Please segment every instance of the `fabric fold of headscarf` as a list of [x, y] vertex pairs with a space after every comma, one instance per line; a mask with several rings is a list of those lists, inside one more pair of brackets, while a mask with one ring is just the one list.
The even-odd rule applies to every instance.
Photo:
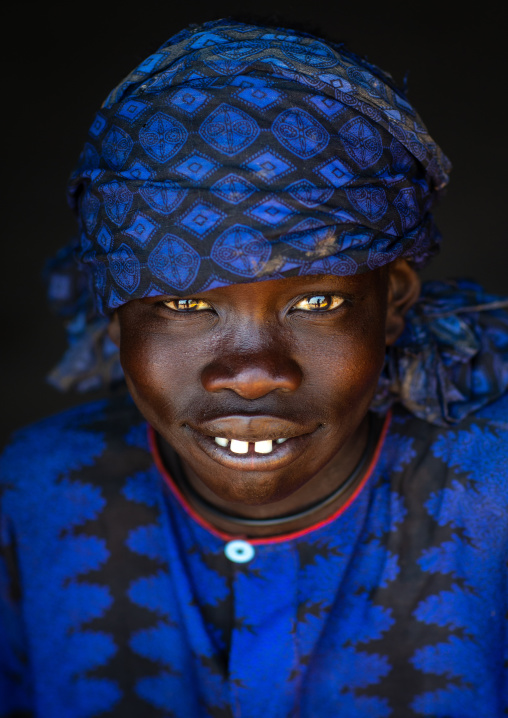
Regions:
[[479, 284], [465, 280], [430, 281], [423, 284], [420, 298], [407, 314], [405, 330], [394, 346], [388, 348], [385, 364], [372, 409], [384, 414], [393, 403], [400, 402], [417, 417], [438, 425], [455, 424], [505, 393], [508, 388], [508, 298], [488, 294]]

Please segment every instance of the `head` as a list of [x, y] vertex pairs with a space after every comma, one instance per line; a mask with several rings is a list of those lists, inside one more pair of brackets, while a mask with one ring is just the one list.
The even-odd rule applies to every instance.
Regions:
[[[163, 439], [174, 447], [197, 482], [227, 505], [259, 505], [280, 502], [310, 482], [318, 484], [321, 472], [332, 463], [347, 475], [384, 361], [386, 346], [395, 342], [403, 327], [405, 313], [418, 296], [419, 278], [404, 259], [389, 265], [357, 276], [311, 275], [220, 287], [184, 298], [167, 295], [134, 300], [120, 307], [111, 320], [110, 335], [119, 348], [126, 381], [137, 406]], [[233, 453], [230, 443], [222, 447], [216, 440], [249, 442], [247, 453]]]
[[137, 68], [109, 96], [91, 128], [89, 141], [70, 184], [70, 198], [80, 217], [82, 233], [81, 259], [92, 269], [97, 310], [111, 317], [110, 336], [119, 348], [126, 381], [137, 405], [162, 437], [178, 451], [190, 472], [221, 500], [248, 505], [276, 502], [302, 489], [340, 455], [347, 466], [376, 389], [386, 350], [402, 332], [404, 315], [418, 294], [418, 281], [411, 266], [420, 264], [435, 251], [439, 239], [430, 210], [436, 194], [446, 184], [448, 163], [403, 95], [381, 71], [340, 48], [296, 32], [221, 21], [181, 32]]

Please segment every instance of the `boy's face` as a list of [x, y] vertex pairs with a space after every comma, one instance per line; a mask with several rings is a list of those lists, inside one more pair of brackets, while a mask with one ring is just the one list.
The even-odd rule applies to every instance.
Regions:
[[[163, 439], [177, 451], [196, 490], [222, 508], [254, 507], [291, 504], [291, 496], [307, 496], [318, 489], [323, 474], [347, 468], [346, 477], [358, 457], [358, 437], [365, 434], [364, 420], [374, 394], [385, 356], [388, 270], [384, 268], [352, 277], [315, 275], [235, 285], [209, 290], [186, 300], [162, 297], [133, 300], [120, 308], [112, 323], [111, 336], [120, 344], [121, 359], [129, 389], [139, 409]], [[222, 447], [215, 439], [223, 440], [244, 442]], [[248, 441], [248, 453], [235, 453], [231, 448], [244, 449]]]

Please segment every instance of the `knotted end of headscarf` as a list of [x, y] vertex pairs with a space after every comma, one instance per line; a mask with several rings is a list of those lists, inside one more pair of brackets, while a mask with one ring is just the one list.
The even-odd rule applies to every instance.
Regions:
[[431, 281], [423, 284], [421, 296], [407, 315], [405, 330], [395, 345], [388, 348], [385, 363], [372, 409], [384, 414], [393, 403], [400, 402], [415, 416], [437, 425], [454, 424], [503, 395], [508, 390], [508, 299], [489, 294], [478, 284], [465, 280], [450, 281]]

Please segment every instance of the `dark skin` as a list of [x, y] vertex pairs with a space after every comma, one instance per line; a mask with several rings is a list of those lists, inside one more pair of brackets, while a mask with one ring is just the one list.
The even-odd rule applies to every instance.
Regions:
[[[118, 346], [128, 386], [137, 407], [157, 432], [162, 456], [176, 450], [193, 491], [226, 515], [223, 519], [196, 504], [195, 509], [217, 528], [235, 535], [258, 537], [299, 530], [335, 512], [349, 498], [355, 486], [324, 509], [280, 527], [247, 527], [228, 521], [227, 516], [251, 518], [278, 518], [298, 513], [334, 492], [348, 478], [365, 451], [368, 433], [368, 412], [383, 364], [386, 345], [394, 343], [404, 328], [404, 315], [420, 293], [416, 274], [403, 259], [386, 267], [351, 277], [312, 275], [216, 288], [185, 299], [168, 296], [134, 300], [122, 306], [111, 319], [110, 335]], [[239, 455], [216, 444], [214, 437], [250, 442], [248, 453]], [[254, 442], [273, 440], [273, 451], [265, 455], [254, 452]], [[193, 496], [185, 484], [180, 487], [192, 504]]]

